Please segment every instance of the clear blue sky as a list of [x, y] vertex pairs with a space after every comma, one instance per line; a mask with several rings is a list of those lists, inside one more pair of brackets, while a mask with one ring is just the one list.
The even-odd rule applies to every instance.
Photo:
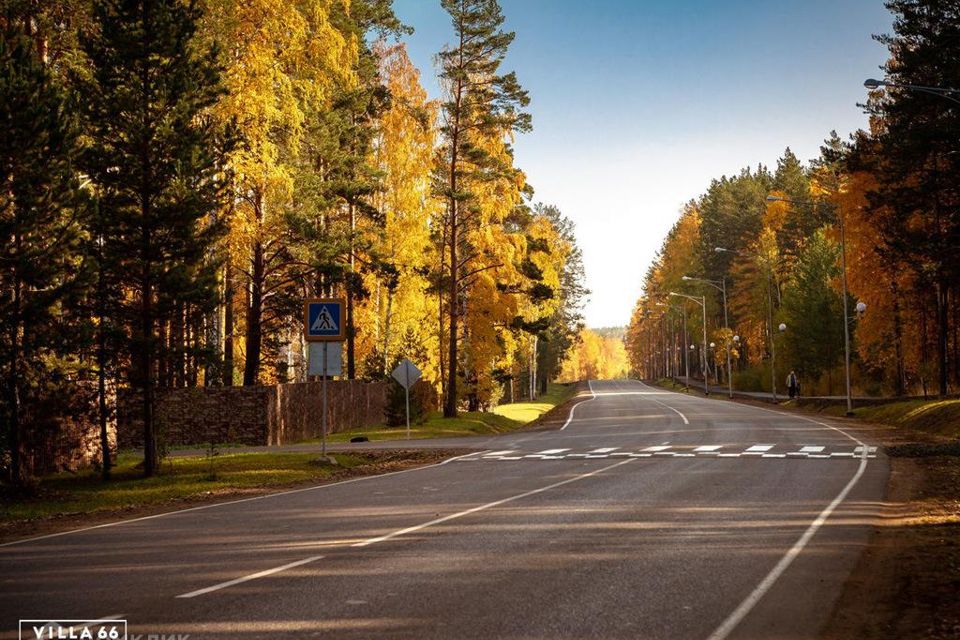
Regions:
[[[575, 222], [592, 295], [585, 309], [588, 326], [626, 325], [644, 274], [683, 203], [705, 191], [711, 179], [762, 163], [772, 167], [787, 145], [804, 161], [816, 156], [821, 142], [833, 128], [843, 137], [867, 123], [856, 103], [865, 100], [864, 79], [878, 76], [887, 51], [870, 36], [890, 31], [892, 19], [880, 0], [690, 0], [500, 0], [510, 29], [517, 33], [503, 70], [514, 70], [530, 94], [534, 131], [519, 138], [515, 145], [517, 162], [536, 191], [535, 200], [556, 205]], [[430, 95], [439, 97], [433, 57], [453, 37], [449, 19], [436, 0], [395, 0], [395, 13], [417, 31], [404, 41]]]

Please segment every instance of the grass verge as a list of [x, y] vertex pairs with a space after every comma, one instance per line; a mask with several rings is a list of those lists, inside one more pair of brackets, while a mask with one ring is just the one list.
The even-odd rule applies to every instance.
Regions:
[[160, 474], [150, 478], [143, 478], [138, 455], [120, 455], [111, 482], [103, 482], [94, 470], [75, 473], [58, 473], [41, 478], [29, 493], [14, 493], [7, 487], [0, 487], [0, 540], [14, 539], [189, 506], [231, 498], [258, 495], [294, 487], [321, 484], [353, 477], [383, 473], [440, 461], [458, 452], [434, 450], [412, 451], [368, 451], [336, 455], [336, 466], [319, 460], [316, 453], [224, 453], [210, 461], [203, 457], [171, 457], [162, 462]]
[[[886, 424], [892, 426], [952, 438], [960, 437], [960, 399], [948, 399], [946, 400], [912, 400], [881, 405], [854, 408], [854, 417], [870, 422]], [[845, 415], [845, 406], [831, 406], [823, 409], [823, 413], [834, 415]]]
[[[443, 438], [501, 434], [524, 427], [555, 407], [564, 403], [575, 393], [576, 385], [549, 384], [547, 393], [534, 402], [523, 402], [501, 405], [492, 412], [463, 412], [456, 418], [444, 418], [440, 412], [432, 412], [423, 424], [411, 425], [410, 439]], [[345, 443], [358, 436], [365, 436], [371, 441], [388, 441], [408, 438], [405, 427], [389, 427], [379, 426], [336, 433], [328, 436], [328, 443]], [[318, 438], [306, 442], [319, 442]]]

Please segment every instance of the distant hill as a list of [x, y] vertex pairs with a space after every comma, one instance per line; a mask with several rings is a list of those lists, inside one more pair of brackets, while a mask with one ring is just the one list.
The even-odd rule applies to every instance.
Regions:
[[620, 326], [622, 327], [606, 327], [590, 329], [602, 337], [607, 338], [609, 337], [623, 340], [625, 336], [626, 327]]

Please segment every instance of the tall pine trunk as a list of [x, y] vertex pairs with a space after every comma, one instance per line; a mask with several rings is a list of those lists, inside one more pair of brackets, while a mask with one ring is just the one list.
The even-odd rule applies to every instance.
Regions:
[[[155, 475], [158, 465], [158, 453], [154, 419], [154, 373], [153, 342], [154, 320], [152, 303], [153, 287], [151, 267], [152, 261], [146, 257], [143, 261], [139, 337], [141, 342], [139, 364], [142, 388], [142, 407], [144, 454], [144, 475], [148, 477]], [[143, 230], [143, 256], [149, 256], [150, 234], [148, 230]]]
[[942, 278], [937, 281], [936, 297], [937, 305], [936, 309], [937, 315], [937, 347], [939, 388], [938, 392], [940, 397], [946, 396], [948, 389], [948, 373], [949, 369], [947, 344], [948, 340], [949, 324], [948, 293], [949, 286]]
[[259, 240], [254, 243], [252, 262], [250, 300], [247, 312], [247, 322], [245, 342], [246, 350], [243, 385], [250, 386], [257, 384], [261, 356], [262, 344], [263, 283], [264, 271], [264, 253], [262, 244]]
[[[20, 386], [22, 379], [20, 367], [21, 352], [20, 347], [21, 323], [22, 286], [18, 268], [14, 265], [13, 290], [13, 321], [10, 325], [10, 334], [11, 356], [8, 370], [10, 377], [8, 384], [10, 420], [10, 434], [9, 443], [11, 460], [10, 479], [13, 485], [19, 487], [23, 485], [25, 480], [22, 441], [21, 408]], [[21, 255], [21, 234], [15, 234], [16, 255]]]
[[108, 431], [108, 408], [106, 394], [106, 381], [108, 357], [106, 333], [106, 302], [107, 290], [102, 236], [99, 236], [97, 257], [98, 263], [96, 300], [97, 328], [97, 357], [98, 415], [100, 435], [102, 480], [106, 481], [110, 479], [111, 471], [111, 460]]
[[[443, 415], [448, 418], [457, 417], [458, 334], [459, 330], [459, 282], [458, 255], [459, 229], [457, 191], [460, 131], [459, 122], [462, 97], [462, 83], [458, 81], [455, 96], [454, 122], [451, 134], [451, 156], [449, 176], [450, 181], [449, 216], [450, 223], [448, 240], [449, 244], [450, 268], [448, 288], [449, 302], [448, 350], [446, 394]], [[461, 50], [463, 46], [463, 33], [461, 29]]]
[[266, 271], [262, 231], [264, 216], [262, 194], [258, 192], [255, 196], [254, 203], [254, 213], [256, 218], [258, 231], [253, 247], [253, 253], [251, 263], [251, 279], [247, 315], [245, 344], [246, 349], [243, 386], [254, 386], [258, 380], [262, 346], [263, 333], [262, 320], [264, 299], [263, 295], [265, 272]]
[[225, 267], [224, 286], [225, 290], [224, 299], [223, 355], [222, 384], [226, 386], [233, 386], [234, 380], [234, 337], [233, 333], [234, 317], [234, 294], [233, 271], [228, 257]]

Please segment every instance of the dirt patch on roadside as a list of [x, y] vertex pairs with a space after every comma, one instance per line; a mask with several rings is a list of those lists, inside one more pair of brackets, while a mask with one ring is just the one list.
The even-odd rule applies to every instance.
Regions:
[[324, 485], [359, 477], [379, 475], [437, 463], [455, 456], [472, 452], [468, 450], [443, 450], [417, 449], [413, 450], [376, 450], [351, 452], [350, 455], [365, 459], [364, 464], [335, 471], [320, 481], [277, 484], [266, 487], [212, 491], [199, 495], [157, 503], [146, 506], [133, 506], [121, 509], [98, 511], [90, 513], [70, 513], [39, 519], [0, 522], [0, 543], [29, 538], [167, 512], [198, 506], [275, 493], [301, 488]]
[[908, 639], [940, 640], [960, 638], [960, 480], [960, 456], [950, 454], [956, 445], [923, 442], [889, 447], [891, 470], [888, 495], [881, 522], [875, 529], [868, 546], [847, 582], [823, 635], [830, 640], [853, 638], [869, 640]]

